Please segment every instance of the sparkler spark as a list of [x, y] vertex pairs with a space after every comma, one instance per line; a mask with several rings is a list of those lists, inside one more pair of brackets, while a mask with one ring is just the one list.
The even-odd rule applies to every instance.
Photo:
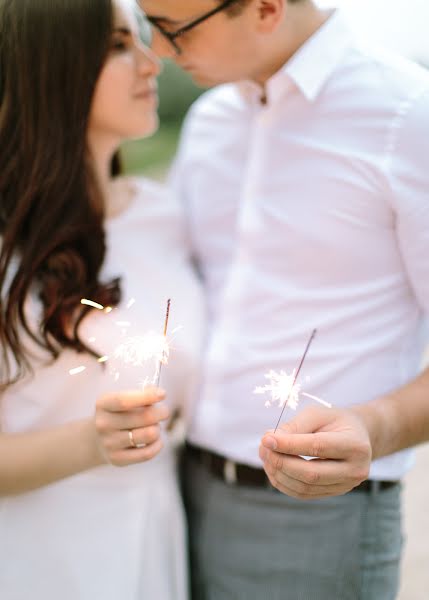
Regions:
[[116, 348], [114, 354], [115, 358], [119, 358], [124, 364], [128, 364], [132, 366], [143, 366], [144, 363], [150, 360], [154, 360], [163, 364], [167, 364], [169, 355], [169, 345], [167, 339], [162, 335], [152, 332], [150, 332], [143, 336], [134, 336], [128, 338]]
[[[155, 361], [155, 370], [152, 377], [147, 376], [140, 384], [143, 388], [150, 384], [159, 387], [160, 378], [162, 366], [168, 364], [170, 352], [170, 343], [167, 337], [167, 333], [171, 302], [171, 300], [168, 300], [164, 325], [163, 334], [152, 332], [147, 333], [143, 336], [134, 336], [128, 338], [115, 349], [114, 358], [119, 359], [123, 364], [136, 367], [141, 367], [149, 361]], [[119, 379], [120, 373], [118, 369], [114, 369], [115, 381]], [[180, 327], [173, 330], [177, 331]]]
[[98, 310], [105, 310], [105, 307], [102, 305], [94, 301], [87, 299], [81, 299], [80, 303], [83, 305], [85, 305], [89, 306]]
[[86, 370], [86, 367], [84, 366], [80, 366], [69, 370], [69, 374], [72, 376], [79, 374]]
[[[171, 305], [171, 299], [168, 299], [167, 302], [166, 313], [165, 317], [164, 326], [163, 336], [166, 344], [167, 342], [167, 334], [169, 318]], [[165, 364], [163, 360], [159, 360], [157, 368], [157, 373], [155, 374], [154, 381], [156, 381], [156, 386], [159, 387], [161, 374], [162, 365]], [[168, 354], [164, 356], [168, 363]], [[168, 349], [168, 344], [167, 347]]]
[[283, 370], [278, 373], [271, 369], [264, 377], [269, 380], [270, 384], [263, 386], [259, 386], [255, 388], [254, 393], [259, 394], [271, 393], [271, 400], [267, 400], [265, 404], [267, 407], [271, 406], [273, 402], [278, 402], [278, 406], [281, 408], [286, 405], [294, 410], [297, 408], [299, 401], [299, 393], [301, 388], [300, 384], [295, 383], [295, 370], [290, 376]]
[[[316, 328], [312, 333], [308, 341], [304, 352], [297, 369], [290, 375], [283, 371], [278, 372], [271, 370], [264, 376], [270, 381], [269, 385], [255, 387], [254, 394], [264, 394], [267, 392], [271, 392], [271, 401], [266, 401], [265, 406], [271, 406], [271, 402], [279, 401], [279, 407], [283, 407], [274, 431], [276, 433], [285, 409], [289, 407], [294, 410], [298, 408], [301, 385], [296, 383], [297, 379], [310, 347], [317, 332]], [[317, 397], [301, 391], [301, 395], [306, 396], [317, 401], [327, 407], [331, 408], [331, 405]]]
[[301, 391], [301, 384], [296, 383], [296, 375], [295, 371], [290, 375], [283, 370], [278, 373], [271, 369], [265, 376], [270, 382], [268, 385], [255, 387], [254, 394], [264, 394], [269, 392], [271, 395], [271, 400], [266, 401], [265, 406], [270, 407], [274, 402], [278, 402], [278, 407], [282, 409], [285, 405], [295, 411], [299, 404], [300, 396], [304, 396], [314, 400], [330, 409], [332, 405], [316, 396]]
[[125, 328], [132, 326], [130, 325], [132, 324], [128, 321], [118, 321], [115, 323], [118, 327]]
[[[152, 360], [155, 364], [155, 370], [152, 377], [146, 377], [142, 383], [143, 388], [148, 384], [159, 386], [160, 377], [162, 365], [168, 364], [170, 349], [169, 341], [167, 338], [167, 332], [170, 312], [171, 300], [167, 300], [167, 306], [164, 324], [163, 334], [156, 333], [151, 331], [142, 336], [130, 336], [117, 346], [111, 357], [104, 355], [97, 359], [99, 363], [112, 363], [111, 359], [115, 359], [123, 365], [135, 367], [141, 367]], [[106, 307], [90, 299], [83, 298], [80, 303], [106, 313], [113, 311], [112, 307]], [[132, 326], [131, 322], [126, 320], [118, 320], [115, 324], [123, 330], [121, 335], [126, 336], [126, 330]], [[116, 382], [120, 377], [120, 369], [112, 364], [110, 370]], [[69, 375], [76, 375], [84, 371], [87, 368], [82, 366], [69, 371]], [[135, 299], [131, 298], [127, 305], [127, 309], [131, 308], [135, 303]], [[91, 337], [89, 341], [95, 341], [95, 337]], [[179, 330], [178, 326], [173, 333]]]

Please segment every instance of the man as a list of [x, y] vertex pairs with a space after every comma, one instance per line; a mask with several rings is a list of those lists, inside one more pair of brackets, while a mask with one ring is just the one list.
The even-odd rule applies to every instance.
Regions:
[[[201, 388], [189, 430], [186, 480], [195, 599], [262, 599], [389, 600], [396, 597], [401, 544], [400, 481], [413, 460], [409, 448], [429, 439], [429, 371], [417, 375], [423, 340], [423, 319], [429, 307], [429, 76], [420, 68], [359, 45], [339, 14], [320, 10], [309, 0], [142, 0], [154, 28], [153, 48], [160, 56], [172, 58], [199, 83], [216, 87], [196, 102], [187, 120], [173, 178], [175, 189], [186, 207], [190, 239], [207, 291], [210, 327]], [[319, 330], [300, 373], [301, 390], [333, 404], [332, 410], [303, 399], [296, 415], [286, 411], [283, 425], [274, 433], [278, 412], [265, 407], [263, 397], [252, 393], [269, 370], [294, 372], [313, 328]], [[322, 459], [304, 461], [304, 454]]]

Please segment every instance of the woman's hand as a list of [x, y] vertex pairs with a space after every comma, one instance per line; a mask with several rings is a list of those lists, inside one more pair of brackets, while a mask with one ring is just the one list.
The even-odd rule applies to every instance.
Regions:
[[165, 397], [165, 392], [154, 387], [138, 391], [119, 392], [105, 395], [99, 398], [96, 405], [95, 422], [96, 442], [103, 461], [116, 466], [123, 466], [147, 461], [156, 456], [162, 448], [163, 444], [161, 439], [160, 422], [169, 418], [169, 409], [161, 402]]

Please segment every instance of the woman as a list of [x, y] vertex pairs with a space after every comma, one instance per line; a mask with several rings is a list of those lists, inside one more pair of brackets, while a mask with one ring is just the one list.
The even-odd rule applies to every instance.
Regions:
[[[187, 598], [183, 516], [176, 480], [173, 449], [163, 424], [170, 411], [189, 391], [196, 368], [201, 311], [199, 290], [186, 259], [179, 212], [152, 184], [110, 176], [117, 149], [123, 139], [151, 134], [157, 127], [156, 79], [159, 63], [137, 36], [149, 34], [149, 27], [127, 0], [0, 0], [0, 345], [1, 349], [0, 442], [0, 597], [5, 599], [64, 600], [181, 600]], [[174, 342], [175, 350], [161, 377], [168, 395], [153, 387], [139, 388], [139, 383], [157, 367], [155, 361], [133, 365], [117, 363], [129, 338], [153, 329], [162, 331], [166, 298], [173, 298], [170, 327], [185, 326]], [[102, 311], [80, 302], [86, 298], [110, 308]]]

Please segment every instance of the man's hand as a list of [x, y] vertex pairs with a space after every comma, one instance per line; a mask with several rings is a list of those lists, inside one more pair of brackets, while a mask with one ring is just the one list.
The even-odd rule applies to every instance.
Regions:
[[[273, 486], [283, 493], [301, 499], [315, 499], [345, 494], [368, 478], [372, 452], [369, 434], [362, 419], [351, 410], [329, 409], [318, 407], [312, 407], [306, 409], [289, 422], [279, 427], [276, 434], [269, 432], [263, 437], [260, 447], [260, 456], [264, 464], [264, 468]], [[305, 460], [302, 456], [316, 457], [321, 460]]]

